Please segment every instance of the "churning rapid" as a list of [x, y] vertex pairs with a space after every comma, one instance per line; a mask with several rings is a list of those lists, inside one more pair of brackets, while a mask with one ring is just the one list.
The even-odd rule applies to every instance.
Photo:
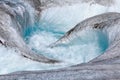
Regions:
[[[19, 25], [23, 25], [24, 31], [22, 31], [20, 26], [17, 30], [21, 29], [20, 30], [21, 34], [24, 39], [24, 41], [21, 40], [21, 43], [25, 41], [31, 50], [37, 54], [45, 56], [45, 62], [49, 62], [49, 58], [52, 61], [57, 60], [61, 62], [53, 64], [39, 62], [30, 60], [31, 59], [35, 60], [34, 59], [34, 58], [30, 56], [30, 59], [25, 58], [19, 55], [21, 51], [20, 51], [15, 48], [7, 47], [2, 44], [0, 44], [0, 74], [10, 73], [10, 72], [26, 70], [41, 70], [56, 69], [74, 65], [76, 64], [88, 62], [89, 61], [104, 53], [104, 52], [108, 47], [111, 42], [112, 38], [109, 38], [107, 34], [101, 30], [85, 29], [80, 33], [80, 36], [73, 40], [69, 43], [65, 42], [65, 44], [58, 45], [54, 47], [51, 47], [51, 45], [62, 37], [64, 34], [75, 26], [82, 21], [90, 17], [100, 14], [108, 12], [120, 12], [119, 7], [120, 2], [116, 1], [116, 5], [112, 4], [106, 5], [106, 6], [101, 4], [92, 2], [93, 1], [87, 2], [82, 2], [76, 3], [69, 5], [65, 5], [49, 7], [45, 9], [43, 9], [41, 13], [37, 15], [37, 20], [36, 17], [35, 11], [34, 9], [31, 5], [26, 2], [22, 1], [10, 0], [4, 0], [0, 1], [0, 8], [5, 9], [6, 9], [7, 14], [13, 15], [13, 14], [17, 15], [17, 17], [13, 16], [13, 18], [14, 18], [18, 21]], [[17, 37], [16, 32], [13, 32], [13, 37]], [[0, 36], [0, 43], [4, 42]], [[6, 17], [6, 21], [9, 25], [12, 22], [7, 21]], [[14, 22], [14, 26], [17, 25], [16, 21], [12, 21]], [[115, 27], [111, 33], [115, 33], [113, 32], [116, 31]], [[114, 34], [110, 34], [111, 36], [109, 37], [114, 37]], [[17, 44], [19, 40], [15, 40]], [[30, 49], [26, 48], [26, 52]], [[15, 4], [19, 3], [19, 6]], [[22, 55], [24, 56], [28, 55], [26, 54], [27, 55]], [[48, 59], [46, 59], [47, 56]], [[13, 10], [11, 11], [8, 10]], [[20, 10], [25, 10], [23, 11]], [[35, 20], [34, 19], [35, 16]]]

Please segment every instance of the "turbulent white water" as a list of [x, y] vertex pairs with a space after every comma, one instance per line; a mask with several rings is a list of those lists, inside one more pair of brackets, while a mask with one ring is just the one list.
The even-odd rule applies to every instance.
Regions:
[[110, 7], [106, 7], [96, 4], [86, 3], [71, 5], [72, 6], [56, 7], [50, 8], [43, 11], [41, 17], [40, 22], [35, 24], [32, 29], [27, 29], [25, 33], [25, 39], [29, 46], [35, 51], [39, 54], [42, 54], [48, 57], [56, 59], [62, 61], [62, 63], [56, 64], [48, 64], [40, 63], [21, 57], [18, 53], [20, 52], [17, 52], [13, 49], [5, 48], [4, 46], [0, 45], [0, 74], [3, 74], [16, 71], [27, 70], [43, 70], [60, 68], [73, 65], [73, 64], [84, 63], [82, 62], [87, 62], [92, 59], [102, 54], [107, 47], [108, 46], [107, 39], [106, 35], [99, 31], [89, 31], [91, 30], [84, 31], [81, 33], [81, 37], [80, 38], [73, 41], [69, 44], [65, 45], [63, 45], [53, 48], [49, 48], [49, 45], [54, 42], [58, 39], [67, 31], [73, 27], [78, 23], [86, 18], [99, 14], [106, 12], [114, 12], [112, 11], [120, 12], [119, 7], [118, 7], [120, 2], [117, 2], [116, 4]]

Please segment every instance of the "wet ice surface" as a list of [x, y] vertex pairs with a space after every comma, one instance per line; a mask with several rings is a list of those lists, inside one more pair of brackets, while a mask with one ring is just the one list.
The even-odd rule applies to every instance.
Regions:
[[[27, 29], [25, 39], [27, 44], [35, 51], [39, 54], [42, 54], [50, 58], [51, 58], [62, 61], [62, 63], [56, 64], [46, 64], [33, 61], [30, 60], [22, 57], [19, 54], [19, 52], [17, 52], [13, 49], [6, 49], [5, 47], [1, 46], [0, 51], [0, 56], [2, 56], [0, 59], [0, 73], [2, 74], [16, 71], [27, 70], [45, 70], [61, 68], [73, 65], [75, 64], [87, 62], [92, 59], [102, 54], [107, 47], [108, 46], [107, 41], [107, 40], [106, 36], [99, 31], [83, 31], [85, 32], [81, 33], [81, 37], [74, 40], [70, 43], [65, 45], [58, 46], [54, 48], [50, 48], [49, 45], [61, 37], [64, 33], [65, 32], [55, 32], [53, 28], [53, 30], [48, 30], [42, 28], [45, 27], [49, 27], [53, 25], [51, 25], [45, 24], [41, 26], [40, 24], [38, 25], [36, 27], [36, 25], [31, 29]], [[31, 34], [28, 33], [31, 32]]]
[[39, 54], [42, 54], [50, 58], [56, 59], [62, 61], [62, 63], [56, 64], [48, 64], [40, 63], [24, 58], [20, 56], [19, 52], [17, 52], [13, 49], [7, 48], [7, 50], [4, 46], [0, 45], [0, 74], [10, 73], [10, 72], [26, 70], [44, 70], [61, 68], [73, 65], [75, 64], [87, 62], [92, 59], [102, 54], [108, 46], [107, 37], [101, 31], [97, 31], [87, 30], [82, 32], [80, 37], [74, 40], [70, 43], [65, 45], [58, 46], [54, 48], [47, 47], [49, 46], [49, 45], [57, 40], [62, 36], [63, 36], [65, 32], [66, 32], [73, 27], [78, 23], [86, 18], [99, 14], [106, 12], [115, 11], [119, 12], [120, 10], [116, 3], [116, 5], [111, 7], [107, 7], [101, 6], [97, 4], [87, 5], [89, 4], [85, 4], [77, 5], [78, 4], [75, 5], [62, 7], [50, 8], [43, 11], [42, 13], [40, 22], [32, 26], [32, 28], [27, 29], [24, 36], [25, 38], [25, 40], [29, 47], [31, 48]]
[[102, 53], [106, 49], [108, 45], [107, 41], [107, 37], [100, 31], [98, 31], [86, 30], [82, 32], [80, 37], [67, 44], [63, 45], [60, 45], [56, 47], [52, 48], [51, 48], [48, 46], [57, 40], [62, 36], [64, 32], [57, 31], [59, 32], [54, 31], [54, 29], [52, 30], [41, 29], [41, 28], [46, 26], [46, 27], [48, 26], [49, 27], [52, 25], [47, 24], [47, 26], [45, 24], [42, 26], [40, 26], [40, 28], [30, 36], [28, 37], [27, 41], [29, 46], [31, 46], [33, 50], [40, 54], [42, 54], [48, 57], [50, 57], [64, 62], [72, 64], [76, 64], [80, 63], [87, 62], [92, 59], [96, 57]]

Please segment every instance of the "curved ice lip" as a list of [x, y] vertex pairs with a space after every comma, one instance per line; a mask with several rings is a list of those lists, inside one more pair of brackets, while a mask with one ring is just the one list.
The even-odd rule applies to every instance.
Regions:
[[[115, 54], [106, 54], [107, 51], [108, 52], [112, 47], [113, 46], [114, 48], [113, 44], [115, 44], [118, 39], [119, 41], [119, 30], [120, 32], [119, 27], [119, 25], [120, 13], [112, 12], [107, 12], [109, 13], [105, 13], [92, 17], [89, 18], [84, 20], [78, 24], [73, 28], [66, 33], [65, 34], [64, 36], [59, 39], [59, 40], [49, 46], [52, 48], [60, 44], [63, 44], [68, 43], [73, 39], [77, 37], [79, 37], [80, 33], [81, 32], [85, 29], [87, 28], [94, 29], [99, 29], [106, 33], [107, 37], [108, 35], [109, 41], [109, 46], [105, 53], [105, 54], [104, 54], [96, 59], [91, 61], [92, 62], [97, 60], [98, 58], [98, 62], [100, 57], [100, 60], [104, 59], [113, 58], [117, 56], [118, 56], [118, 54], [114, 55]], [[110, 55], [112, 56], [109, 56]]]
[[119, 34], [120, 28], [119, 30], [120, 17], [120, 13], [112, 12], [107, 12], [109, 13], [105, 13], [92, 17], [91, 17], [87, 19], [86, 19], [79, 23], [73, 28], [66, 33], [65, 34], [64, 36], [59, 39], [59, 40], [49, 46], [52, 48], [53, 48], [58, 45], [61, 44], [69, 43], [69, 42], [77, 37], [79, 37], [81, 32], [86, 29], [88, 28], [89, 29], [99, 29], [103, 31], [108, 37], [109, 41], [109, 46], [105, 53], [102, 55], [98, 57], [91, 61], [89, 62], [96, 62], [100, 61], [99, 62], [107, 59], [114, 58], [119, 56], [119, 53], [116, 54], [116, 55], [112, 53], [111, 54], [109, 53], [108, 55], [108, 52], [112, 50], [115, 46], [116, 48], [116, 45], [120, 45], [118, 43], [119, 38]]

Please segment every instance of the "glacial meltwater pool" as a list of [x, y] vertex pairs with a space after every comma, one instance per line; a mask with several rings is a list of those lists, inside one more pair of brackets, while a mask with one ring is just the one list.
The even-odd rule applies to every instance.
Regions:
[[41, 54], [54, 59], [64, 62], [72, 64], [84, 63], [89, 61], [94, 58], [103, 53], [108, 46], [107, 38], [106, 35], [99, 30], [86, 30], [82, 32], [80, 37], [74, 40], [67, 44], [58, 46], [53, 48], [50, 48], [49, 45], [56, 41], [62, 36], [63, 36], [65, 32], [61, 30], [60, 31], [56, 29], [58, 25], [58, 27], [63, 27], [60, 25], [48, 24], [47, 22], [45, 23], [44, 21], [44, 24], [40, 23], [39, 24], [37, 23], [33, 26], [28, 29], [26, 29], [24, 37], [26, 42], [33, 50], [39, 54]]
[[[81, 21], [89, 17], [93, 16], [97, 14], [103, 13], [108, 11], [108, 7], [104, 7], [96, 4], [91, 6], [87, 4], [83, 4], [79, 5], [75, 4], [77, 5], [61, 7], [52, 8], [44, 10], [41, 14], [40, 22], [35, 23], [34, 25], [28, 26], [28, 27], [24, 32], [24, 39], [29, 47], [33, 49], [36, 53], [41, 54], [42, 54], [47, 57], [61, 61], [61, 63], [51, 64], [40, 63], [35, 61], [30, 60], [21, 56], [20, 56], [19, 52], [16, 52], [16, 50], [9, 48], [5, 48], [4, 46], [0, 45], [0, 57], [1, 55], [0, 62], [0, 74], [4, 74], [13, 72], [18, 71], [22, 71], [43, 70], [56, 69], [70, 66], [81, 63], [83, 63], [87, 62], [96, 57], [100, 55], [105, 51], [108, 46], [108, 42], [107, 38], [105, 34], [98, 30], [85, 30], [82, 32], [80, 37], [74, 40], [68, 44], [59, 46], [52, 48], [51, 48], [48, 46], [57, 40], [62, 36], [69, 30], [72, 28]], [[81, 12], [82, 10], [82, 14]], [[66, 14], [67, 12], [67, 16]]]
[[39, 54], [42, 54], [47, 57], [55, 59], [61, 61], [61, 63], [53, 64], [46, 64], [33, 61], [22, 57], [18, 54], [20, 52], [15, 52], [14, 48], [13, 50], [12, 50], [8, 48], [6, 49], [5, 47], [1, 46], [0, 51], [0, 56], [2, 56], [2, 58], [0, 58], [0, 74], [2, 74], [16, 71], [25, 70], [44, 70], [61, 68], [69, 66], [80, 63], [84, 63], [89, 61], [94, 58], [102, 54], [108, 46], [107, 37], [100, 31], [99, 30], [97, 31], [86, 30], [82, 32], [80, 37], [74, 40], [70, 43], [65, 45], [59, 46], [52, 48], [51, 48], [48, 46], [57, 40], [62, 36], [65, 34], [64, 29], [63, 32], [61, 28], [60, 32], [57, 28], [58, 27], [62, 27], [62, 25], [59, 25], [49, 24], [46, 22], [43, 23], [45, 24], [38, 22], [40, 23], [35, 23], [34, 26], [32, 26], [26, 29], [26, 30], [24, 33], [24, 38], [29, 47], [33, 49], [33, 50]]

